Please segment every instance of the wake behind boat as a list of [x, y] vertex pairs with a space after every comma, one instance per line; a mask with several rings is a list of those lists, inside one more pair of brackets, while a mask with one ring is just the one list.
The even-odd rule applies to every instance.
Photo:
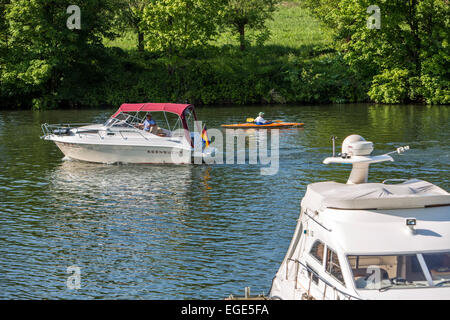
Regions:
[[[190, 104], [150, 103], [142, 103], [138, 104], [123, 104], [113, 116], [103, 124], [75, 124], [55, 125], [43, 124], [42, 129], [44, 133], [43, 139], [53, 141], [67, 158], [83, 161], [108, 164], [117, 163], [172, 163], [181, 164], [192, 163], [192, 157], [194, 146], [195, 129], [197, 129], [197, 137], [203, 128], [194, 128], [198, 124], [194, 106]], [[145, 117], [150, 113], [162, 113], [166, 128], [154, 125], [147, 131], [142, 128]], [[203, 153], [212, 152], [203, 146]], [[168, 118], [175, 122], [172, 127]]]

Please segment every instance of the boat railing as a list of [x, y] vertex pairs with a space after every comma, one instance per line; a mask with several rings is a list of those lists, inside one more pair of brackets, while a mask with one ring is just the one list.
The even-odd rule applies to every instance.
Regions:
[[332, 290], [336, 293], [334, 294], [339, 293], [344, 296], [347, 300], [361, 300], [361, 298], [354, 296], [343, 291], [338, 288], [329, 282], [320, 275], [314, 270], [297, 259], [288, 258], [287, 261], [292, 261], [297, 264], [297, 266], [296, 283], [295, 288], [297, 288], [297, 280], [299, 270], [298, 265], [300, 265], [304, 268], [310, 273], [308, 289], [306, 293], [306, 299], [310, 298], [310, 294], [311, 284], [313, 280], [313, 276], [314, 276], [324, 283], [325, 287], [324, 288], [323, 295], [322, 299], [325, 300], [327, 288], [333, 289]]
[[[79, 135], [97, 133], [103, 140], [103, 137], [98, 133], [102, 131], [111, 132], [109, 127], [104, 128], [86, 129], [79, 130], [79, 127], [84, 126], [92, 125], [92, 123], [82, 123], [60, 124], [48, 124], [46, 123], [41, 125], [42, 130], [44, 135], [40, 138], [44, 138], [50, 135], [68, 135], [70, 130], [74, 130], [72, 132]], [[115, 128], [114, 133], [117, 133], [125, 140], [129, 139], [122, 133], [135, 133], [141, 136], [144, 140], [150, 140], [143, 134], [142, 130], [136, 130], [137, 128], [131, 126], [121, 129]], [[168, 137], [177, 137], [171, 135]]]
[[41, 128], [45, 137], [52, 134], [60, 135], [67, 134], [69, 130], [77, 127], [82, 126], [92, 125], [92, 123], [80, 123], [60, 124], [48, 124], [46, 123], [41, 125]]

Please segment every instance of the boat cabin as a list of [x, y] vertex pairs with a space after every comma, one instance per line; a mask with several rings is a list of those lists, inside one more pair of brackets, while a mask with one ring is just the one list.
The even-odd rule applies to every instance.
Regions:
[[[330, 181], [310, 184], [301, 203], [301, 211], [294, 235], [285, 258], [272, 283], [271, 294], [272, 298], [289, 299], [450, 299], [450, 193], [431, 183], [416, 179], [406, 180], [393, 184], [399, 181], [386, 180], [380, 183], [366, 183], [370, 160], [391, 157], [387, 155], [375, 157], [366, 154], [360, 156], [365, 166], [357, 166], [357, 170], [363, 169], [345, 184]], [[357, 163], [354, 155], [345, 155], [345, 159], [341, 159], [353, 164]], [[332, 163], [334, 159], [328, 158], [323, 162]]]

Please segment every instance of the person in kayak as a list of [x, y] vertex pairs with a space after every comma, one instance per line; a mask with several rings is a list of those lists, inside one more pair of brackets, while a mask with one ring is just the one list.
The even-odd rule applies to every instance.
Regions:
[[260, 112], [259, 115], [254, 121], [256, 125], [265, 125], [273, 123], [271, 122], [273, 121], [268, 121], [263, 118], [264, 114], [263, 112]]

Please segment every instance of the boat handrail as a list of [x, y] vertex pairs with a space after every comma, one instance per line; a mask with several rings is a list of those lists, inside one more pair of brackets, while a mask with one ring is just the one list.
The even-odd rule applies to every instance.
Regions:
[[[48, 124], [46, 123], [41, 125], [42, 130], [44, 134], [43, 138], [51, 134], [54, 134], [54, 130], [63, 129], [75, 129], [74, 133], [79, 135], [83, 134], [92, 133], [92, 130], [87, 130], [84, 133], [83, 130], [79, 130], [79, 126], [93, 125], [92, 123], [88, 123], [56, 124]], [[139, 134], [143, 138], [148, 141], [150, 139], [144, 135], [142, 131], [134, 127], [124, 128], [116, 128], [115, 133], [119, 133], [125, 141], [127, 138], [121, 133], [126, 132], [131, 132]], [[94, 129], [98, 132], [103, 131], [111, 132], [110, 128], [106, 127], [100, 127]], [[169, 131], [171, 135], [172, 131]], [[172, 135], [168, 136], [168, 137], [172, 137]]]
[[330, 229], [325, 226], [314, 218], [314, 217], [309, 214], [308, 215], [308, 210], [307, 208], [304, 212], [306, 216], [307, 216], [320, 226], [326, 230], [326, 231], [331, 232], [332, 232], [332, 229]]
[[96, 123], [68, 123], [50, 124], [46, 123], [42, 125], [53, 127], [65, 127], [72, 128], [78, 126], [94, 125]]
[[405, 182], [409, 180], [407, 179], [397, 179], [391, 178], [393, 179], [387, 179], [382, 181], [382, 184], [386, 184], [388, 182]]
[[70, 123], [64, 124], [65, 123], [57, 124], [51, 124], [45, 123], [41, 125], [41, 129], [42, 129], [44, 135], [43, 137], [47, 136], [54, 133], [53, 132], [54, 130], [63, 129], [71, 129], [76, 127], [81, 126], [93, 125], [93, 123], [74, 123], [68, 124]]
[[335, 286], [330, 283], [315, 271], [315, 270], [304, 264], [300, 261], [297, 259], [288, 258], [287, 260], [290, 261], [297, 263], [306, 269], [313, 274], [320, 280], [326, 284], [324, 285], [331, 287], [331, 288], [345, 296], [345, 297], [350, 299], [351, 298], [357, 300], [362, 300], [361, 298], [354, 296], [343, 291], [339, 289]]

